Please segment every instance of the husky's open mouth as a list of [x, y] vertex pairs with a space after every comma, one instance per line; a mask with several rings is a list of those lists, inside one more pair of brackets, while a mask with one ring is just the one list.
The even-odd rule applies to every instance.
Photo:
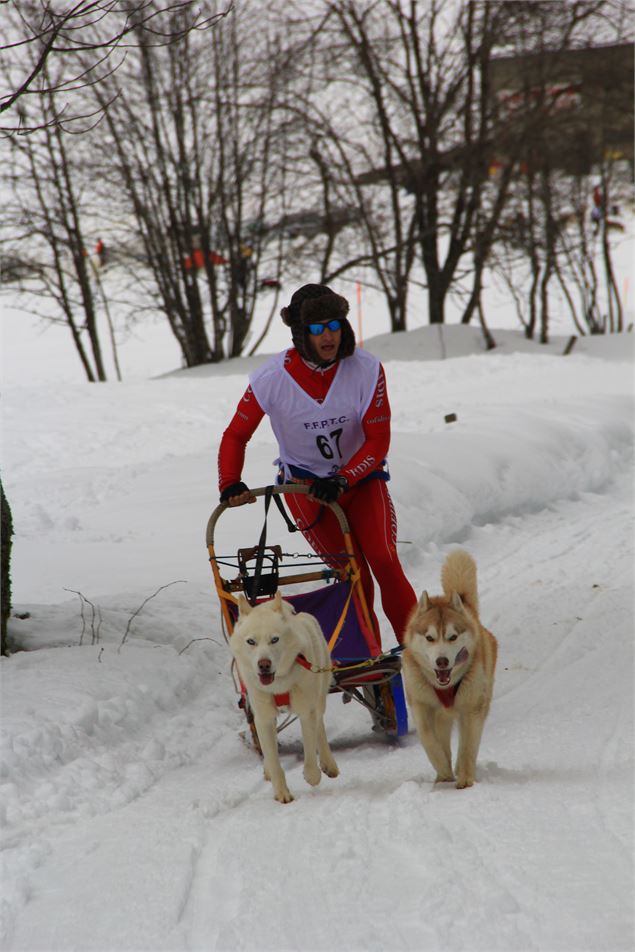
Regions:
[[[435, 674], [437, 682], [440, 687], [449, 687], [454, 667], [447, 667], [449, 668], [435, 669]], [[469, 651], [464, 647], [462, 647], [455, 658], [454, 666], [459, 665], [468, 660], [469, 656]]]
[[447, 686], [449, 685], [452, 673], [452, 668], [448, 668], [446, 669], [435, 669], [435, 673], [437, 681], [440, 686]]
[[266, 673], [268, 674], [261, 673], [259, 676], [260, 683], [264, 685], [269, 685], [273, 683], [275, 677], [275, 673]]

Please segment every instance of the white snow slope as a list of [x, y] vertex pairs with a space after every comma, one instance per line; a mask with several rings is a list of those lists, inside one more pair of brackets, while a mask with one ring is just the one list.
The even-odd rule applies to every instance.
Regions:
[[[465, 546], [477, 559], [483, 620], [500, 641], [495, 694], [480, 753], [477, 785], [467, 791], [433, 783], [433, 772], [413, 731], [397, 742], [374, 734], [366, 711], [331, 696], [326, 726], [342, 774], [311, 789], [303, 782], [298, 725], [281, 733], [281, 754], [295, 802], [276, 804], [256, 753], [246, 744], [205, 547], [205, 524], [216, 503], [215, 458], [217, 444], [245, 384], [245, 364], [130, 384], [15, 386], [4, 391], [3, 480], [14, 514], [13, 609], [10, 632], [19, 650], [2, 660], [2, 946], [3, 950], [297, 952], [424, 952], [633, 950], [633, 660], [632, 335], [582, 344], [569, 356], [515, 347], [509, 333], [500, 352], [474, 353], [473, 331], [456, 327], [443, 347], [451, 359], [430, 361], [436, 339], [427, 329], [366, 344], [384, 358], [393, 413], [392, 480], [404, 566], [416, 589], [438, 592], [440, 565], [453, 545]], [[222, 552], [258, 542], [262, 507], [249, 506], [222, 516]], [[269, 426], [263, 423], [249, 447], [245, 477], [253, 486], [271, 481], [275, 453]], [[385, 647], [395, 640], [381, 614]], [[459, 421], [447, 426], [443, 416], [453, 410]]]

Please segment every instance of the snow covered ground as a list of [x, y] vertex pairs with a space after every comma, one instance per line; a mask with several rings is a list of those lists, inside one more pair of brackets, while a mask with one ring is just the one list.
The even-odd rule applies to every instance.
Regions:
[[[216, 503], [216, 448], [254, 360], [122, 384], [94, 385], [21, 379], [4, 390], [3, 479], [14, 517], [13, 594], [12, 638], [23, 650], [2, 661], [2, 946], [3, 950], [297, 952], [338, 949], [354, 952], [534, 952], [625, 952], [633, 949], [633, 335], [582, 341], [564, 358], [565, 337], [545, 349], [524, 342], [518, 333], [494, 331], [501, 348], [484, 355], [477, 330], [450, 326], [366, 341], [385, 362], [393, 411], [392, 480], [404, 566], [415, 587], [438, 593], [440, 564], [453, 545], [465, 546], [478, 561], [483, 620], [500, 641], [495, 696], [479, 756], [479, 783], [469, 791], [434, 785], [432, 770], [413, 732], [392, 743], [372, 733], [365, 710], [330, 697], [326, 726], [342, 775], [311, 789], [303, 782], [298, 725], [281, 734], [281, 754], [295, 801], [286, 807], [274, 802], [256, 754], [245, 742], [205, 546], [205, 524]], [[253, 505], [228, 514], [219, 522], [224, 552], [258, 542], [262, 512]], [[245, 477], [253, 486], [271, 481], [274, 447], [267, 423], [250, 443]], [[386, 648], [395, 643], [380, 612]]]

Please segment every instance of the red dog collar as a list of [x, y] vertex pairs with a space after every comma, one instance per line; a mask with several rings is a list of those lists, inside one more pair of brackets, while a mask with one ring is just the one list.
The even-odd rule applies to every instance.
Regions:
[[[289, 692], [281, 694], [274, 694], [274, 700], [277, 707], [288, 707], [290, 703], [290, 696]], [[295, 661], [307, 670], [312, 670], [312, 665], [302, 654], [298, 654]]]

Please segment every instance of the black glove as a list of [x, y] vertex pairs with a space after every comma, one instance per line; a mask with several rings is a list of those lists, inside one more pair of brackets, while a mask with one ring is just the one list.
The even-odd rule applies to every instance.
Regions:
[[232, 496], [239, 495], [245, 492], [249, 492], [249, 488], [243, 482], [239, 481], [226, 487], [220, 494], [220, 502], [223, 503], [228, 501]]
[[322, 502], [329, 503], [333, 503], [338, 499], [340, 495], [348, 490], [348, 482], [344, 476], [333, 476], [332, 477], [318, 478], [310, 485], [310, 495]]

